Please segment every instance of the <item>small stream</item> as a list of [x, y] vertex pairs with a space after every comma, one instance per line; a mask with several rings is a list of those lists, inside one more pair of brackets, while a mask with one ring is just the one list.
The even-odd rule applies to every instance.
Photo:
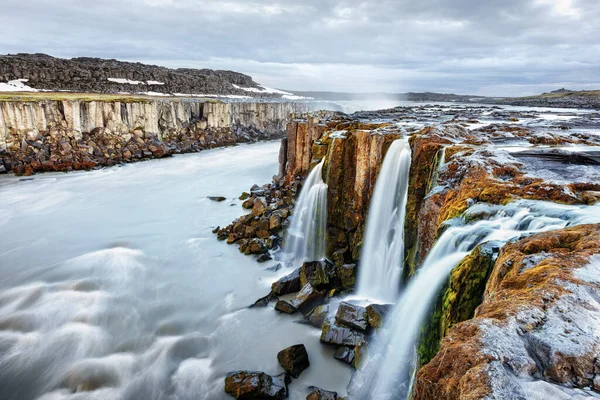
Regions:
[[[216, 238], [211, 231], [218, 225], [225, 226], [244, 212], [237, 196], [253, 184], [268, 183], [277, 170], [279, 141], [221, 149], [88, 172], [38, 175], [29, 181], [9, 176], [0, 177], [0, 314], [0, 398], [4, 400], [61, 399], [228, 399], [223, 390], [224, 375], [230, 371], [244, 369], [276, 374], [282, 371], [275, 356], [280, 349], [303, 342], [308, 350], [311, 367], [290, 385], [290, 399], [305, 399], [308, 386], [314, 385], [345, 394], [352, 370], [332, 357], [333, 350], [319, 344], [320, 330], [296, 322], [297, 317], [280, 315], [271, 308], [247, 310], [247, 306], [266, 294], [277, 275], [265, 269], [273, 264], [259, 264]], [[209, 200], [207, 196], [225, 196], [228, 200], [220, 203]]]

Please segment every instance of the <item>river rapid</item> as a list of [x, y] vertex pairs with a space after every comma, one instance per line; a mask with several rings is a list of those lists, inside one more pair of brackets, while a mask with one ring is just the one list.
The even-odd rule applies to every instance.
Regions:
[[[237, 196], [253, 184], [268, 183], [277, 170], [278, 141], [220, 149], [88, 172], [38, 175], [29, 181], [8, 175], [0, 178], [0, 316], [0, 398], [6, 400], [61, 399], [228, 399], [222, 390], [226, 372], [243, 369], [264, 371], [272, 375], [283, 372], [276, 359], [277, 351], [300, 342], [307, 346], [311, 365], [291, 386], [290, 399], [304, 399], [310, 384], [344, 393], [352, 371], [332, 357], [333, 350], [319, 344], [320, 329], [296, 323], [297, 317], [280, 315], [271, 308], [247, 309], [248, 305], [269, 292], [270, 284], [286, 271], [272, 272], [265, 269], [274, 264], [260, 264], [238, 252], [238, 248], [218, 241], [212, 231], [217, 225], [225, 226], [244, 212]], [[207, 196], [225, 196], [227, 201], [214, 203]]]

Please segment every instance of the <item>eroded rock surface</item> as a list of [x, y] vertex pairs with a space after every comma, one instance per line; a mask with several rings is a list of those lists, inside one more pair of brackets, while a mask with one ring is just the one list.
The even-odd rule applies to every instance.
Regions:
[[568, 398], [577, 394], [585, 396], [585, 388], [600, 389], [597, 384], [599, 372], [597, 362], [600, 351], [600, 334], [597, 328], [600, 320], [600, 304], [598, 298], [600, 287], [600, 267], [599, 263], [600, 224], [580, 226], [552, 232], [537, 234], [507, 245], [501, 251], [487, 286], [483, 303], [477, 310], [474, 318], [454, 326], [443, 341], [436, 357], [419, 371], [415, 392], [415, 399], [439, 399], [530, 398], [534, 392], [544, 391], [551, 398]]

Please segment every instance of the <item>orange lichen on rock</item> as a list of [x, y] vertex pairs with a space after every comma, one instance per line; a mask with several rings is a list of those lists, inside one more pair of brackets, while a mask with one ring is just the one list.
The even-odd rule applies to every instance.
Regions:
[[[436, 399], [526, 398], [530, 390], [567, 394], [574, 388], [592, 387], [599, 390], [600, 372], [596, 362], [600, 349], [600, 332], [596, 329], [600, 311], [596, 293], [600, 290], [600, 273], [595, 266], [588, 267], [592, 259], [600, 254], [600, 223], [537, 234], [507, 245], [501, 250], [486, 288], [484, 302], [477, 310], [474, 318], [454, 326], [443, 340], [438, 355], [419, 371], [415, 387], [415, 399]], [[578, 272], [582, 268], [596, 268], [595, 275], [598, 279], [582, 279]]]

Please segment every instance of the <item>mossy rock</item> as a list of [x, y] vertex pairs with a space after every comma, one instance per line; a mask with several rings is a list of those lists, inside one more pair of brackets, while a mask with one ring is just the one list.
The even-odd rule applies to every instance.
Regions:
[[486, 285], [501, 245], [496, 242], [487, 242], [477, 247], [453, 269], [445, 286], [441, 291], [432, 311], [428, 322], [422, 329], [421, 338], [418, 349], [418, 353], [421, 365], [427, 364], [438, 352], [441, 339], [447, 335], [449, 329], [457, 323], [473, 318], [476, 308], [481, 304]]

